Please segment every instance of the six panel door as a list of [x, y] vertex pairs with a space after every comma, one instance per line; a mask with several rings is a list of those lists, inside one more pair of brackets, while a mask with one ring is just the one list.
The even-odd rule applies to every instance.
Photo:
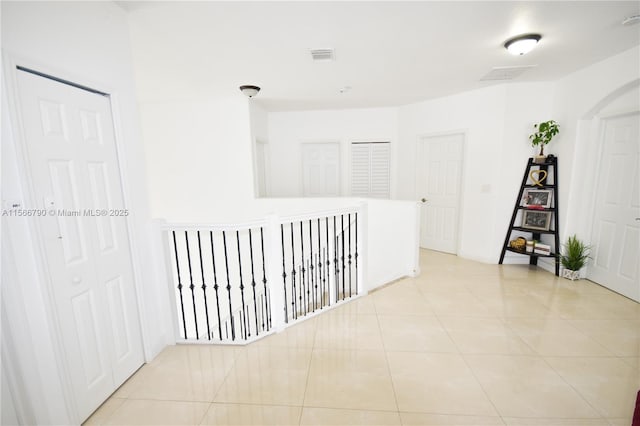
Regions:
[[22, 121], [27, 148], [33, 192], [46, 214], [37, 218], [39, 232], [44, 246], [49, 279], [62, 341], [80, 416], [84, 420], [121, 384], [143, 364], [143, 354], [126, 219], [109, 97], [24, 71], [18, 71], [18, 82]]

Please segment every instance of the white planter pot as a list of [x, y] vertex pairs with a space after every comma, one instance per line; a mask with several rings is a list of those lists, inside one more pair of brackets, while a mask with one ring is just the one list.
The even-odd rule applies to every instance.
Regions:
[[575, 271], [568, 269], [564, 269], [563, 272], [563, 278], [565, 278], [569, 279], [573, 281], [581, 279], [580, 278], [580, 271]]

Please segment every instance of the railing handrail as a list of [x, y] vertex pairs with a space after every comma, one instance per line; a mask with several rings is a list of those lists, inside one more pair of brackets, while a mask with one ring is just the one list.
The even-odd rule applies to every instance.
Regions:
[[277, 216], [278, 224], [282, 223], [297, 222], [312, 219], [334, 216], [341, 214], [357, 213], [361, 213], [361, 206], [350, 206], [350, 207], [331, 209], [311, 212], [311, 213], [288, 215]]
[[163, 221], [159, 228], [164, 231], [189, 231], [206, 229], [216, 231], [231, 231], [251, 229], [268, 225], [268, 217], [275, 216], [278, 224], [284, 223], [295, 222], [342, 214], [358, 213], [362, 210], [360, 205], [353, 205], [348, 207], [320, 210], [316, 210], [312, 212], [288, 215], [281, 215], [272, 212], [264, 215], [262, 219], [258, 219], [239, 222], [171, 222]]
[[267, 225], [268, 221], [265, 219], [260, 220], [233, 223], [212, 223], [208, 222], [198, 223], [165, 222], [159, 228], [164, 231], [195, 231], [204, 229], [214, 231], [238, 231], [263, 227]]

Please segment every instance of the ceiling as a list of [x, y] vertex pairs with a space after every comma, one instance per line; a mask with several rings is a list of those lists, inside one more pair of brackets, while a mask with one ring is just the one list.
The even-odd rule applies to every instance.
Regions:
[[[535, 2], [445, 1], [380, 2], [376, 1], [298, 2], [125, 1], [116, 3], [127, 11], [130, 22], [138, 96], [142, 102], [190, 99], [210, 99], [217, 96], [240, 95], [238, 85], [255, 84], [263, 89], [255, 99], [269, 111], [396, 106], [484, 87], [502, 82], [479, 80], [494, 67], [533, 66], [512, 81], [553, 81], [582, 68], [640, 44], [640, 24], [625, 26], [621, 24], [626, 17], [640, 13], [640, 1], [571, 1]], [[543, 34], [539, 46], [526, 56], [515, 57], [508, 54], [502, 44], [509, 38], [529, 31]], [[309, 48], [335, 48], [335, 61], [318, 63], [311, 60]], [[344, 86], [350, 86], [351, 90], [341, 93]]]

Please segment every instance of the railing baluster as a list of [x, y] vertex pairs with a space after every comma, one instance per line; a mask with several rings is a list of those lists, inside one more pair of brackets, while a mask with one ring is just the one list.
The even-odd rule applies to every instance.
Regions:
[[313, 262], [311, 258], [306, 260], [307, 266], [307, 304], [309, 312], [313, 312], [315, 308], [314, 301], [313, 282], [314, 278], [314, 274], [312, 273], [311, 268], [313, 266]]
[[[320, 271], [317, 267], [314, 276], [314, 286], [313, 290], [314, 294], [314, 312], [318, 307], [318, 289], [319, 275]], [[319, 257], [318, 253], [315, 254], [316, 260], [315, 258], [316, 262], [319, 258]], [[322, 306], [322, 302], [320, 300], [320, 307]], [[313, 258], [312, 261], [313, 263]]]
[[200, 266], [202, 281], [202, 285], [203, 295], [205, 310], [206, 318], [207, 332], [208, 340], [211, 340], [211, 335], [209, 319], [208, 306], [206, 291], [206, 285], [204, 275], [204, 271], [202, 254], [201, 241], [200, 231], [198, 229], [197, 233], [198, 245], [198, 252], [199, 256]]
[[192, 271], [191, 259], [190, 254], [188, 234], [188, 231], [185, 231], [185, 241], [186, 245], [187, 255], [189, 270], [189, 276], [190, 284], [189, 288], [191, 289], [192, 297], [192, 303], [194, 318], [194, 322], [196, 335], [196, 339], [199, 340], [199, 336], [197, 316], [196, 310], [195, 295], [195, 286], [193, 282]]
[[[228, 298], [229, 312], [230, 324], [232, 340], [235, 341], [235, 327], [233, 314], [232, 307], [231, 287], [230, 280], [228, 262], [228, 255], [226, 239], [226, 231], [223, 230], [222, 233], [223, 237], [224, 251], [225, 262], [227, 283]], [[228, 333], [227, 336], [228, 339]]]
[[[260, 227], [261, 246], [262, 260], [262, 268], [263, 276], [262, 280], [264, 291], [264, 299], [266, 315], [267, 319], [266, 324], [266, 330], [269, 331], [271, 326], [271, 317], [269, 314], [269, 307], [268, 305], [269, 301], [266, 296], [267, 294], [267, 282], [265, 268], [265, 255], [264, 244], [263, 227]], [[263, 319], [263, 331], [265, 326]], [[285, 308], [286, 306], [286, 299], [285, 301]]]
[[312, 292], [312, 296], [309, 302], [313, 304], [313, 309], [315, 312], [315, 295], [313, 292], [313, 287], [315, 279], [315, 275], [314, 270], [315, 269], [313, 261], [314, 255], [313, 250], [312, 227], [312, 222], [309, 218], [309, 237], [310, 255], [309, 268], [308, 266], [309, 272], [309, 283], [311, 287]]
[[294, 224], [292, 221], [290, 224], [291, 234], [292, 256], [292, 313], [293, 319], [297, 319], [296, 298], [296, 273], [295, 260], [294, 237], [294, 231], [293, 233]]
[[183, 286], [181, 280], [181, 276], [180, 272], [178, 251], [177, 248], [176, 235], [175, 231], [172, 231], [174, 248], [176, 262], [176, 266], [178, 281], [178, 285], [177, 287], [179, 291], [181, 311], [182, 315], [183, 326], [183, 330], [184, 334], [182, 338], [187, 339], [186, 321], [184, 307], [183, 295], [182, 290]]
[[345, 268], [346, 270], [345, 264], [344, 235], [344, 214], [341, 214], [341, 228], [340, 232], [341, 238], [341, 250], [342, 272], [342, 298], [344, 301], [346, 293], [345, 286]]
[[264, 294], [261, 294], [260, 297], [260, 304], [259, 306], [262, 329], [264, 332], [265, 330], [265, 309], [264, 305], [265, 299]]
[[323, 279], [323, 286], [326, 279], [326, 289], [327, 293], [328, 305], [329, 307], [331, 305], [331, 301], [329, 288], [330, 284], [330, 278], [329, 274], [330, 270], [329, 249], [329, 217], [325, 217], [326, 239], [326, 249], [325, 247], [326, 254], [325, 258], [326, 262], [326, 268], [325, 273]]
[[358, 214], [356, 211], [355, 216], [355, 272], [356, 296], [359, 292], [358, 279], [358, 255], [359, 257], [358, 250], [359, 243], [358, 238]]
[[336, 221], [336, 217], [335, 214], [333, 218], [334, 242], [334, 261], [335, 283], [336, 289], [335, 300], [336, 304], [339, 300], [339, 274], [338, 251], [338, 241]]
[[349, 280], [349, 297], [353, 296], [352, 295], [352, 264], [351, 243], [351, 213], [349, 213], [348, 216], [348, 258]]
[[242, 324], [244, 327], [243, 337], [246, 341], [248, 334], [250, 337], [250, 332], [248, 332], [247, 327], [247, 314], [245, 311], [244, 284], [243, 283], [242, 268], [241, 251], [239, 235], [239, 231], [237, 229], [236, 234], [237, 240], [238, 258], [239, 274], [241, 295], [242, 309]]
[[214, 287], [216, 299], [216, 309], [218, 321], [218, 329], [221, 342], [223, 338], [221, 327], [222, 327], [221, 320], [218, 289], [219, 287], [217, 281], [217, 277], [215, 259], [213, 231], [210, 231], [210, 241], [212, 257], [212, 263], [214, 278]]
[[324, 290], [323, 285], [321, 280], [322, 276], [322, 259], [321, 238], [321, 234], [320, 219], [318, 216], [317, 221], [317, 226], [318, 248], [318, 262], [317, 267], [318, 265], [317, 272], [318, 272], [316, 284], [316, 289], [318, 284], [320, 284], [320, 291], [321, 289], [320, 298], [320, 308], [322, 309], [324, 305], [324, 296], [323, 292]]
[[304, 252], [304, 246], [303, 225], [303, 221], [300, 221], [300, 231], [301, 253], [301, 280], [300, 280], [302, 288], [302, 292], [300, 294], [301, 307], [304, 307], [304, 310], [300, 311], [306, 313], [306, 305], [304, 305], [305, 301], [304, 296], [305, 298], [305, 294], [306, 274]]
[[248, 230], [249, 236], [250, 255], [251, 267], [251, 274], [252, 278], [251, 285], [253, 290], [254, 308], [255, 325], [256, 335], [259, 336], [258, 317], [257, 311], [256, 288], [256, 284], [254, 272], [254, 262], [253, 255], [252, 238], [251, 229]]
[[288, 323], [287, 300], [286, 283], [286, 279], [287, 275], [286, 273], [285, 258], [285, 254], [284, 231], [284, 224], [281, 224], [281, 234], [282, 256], [282, 265], [283, 271], [282, 273], [284, 290], [283, 295], [284, 293], [284, 307], [285, 323]]
[[304, 273], [302, 272], [303, 268], [302, 266], [299, 267], [300, 273], [300, 280], [299, 303], [298, 308], [301, 314], [304, 316], [304, 284], [305, 280], [304, 277]]

